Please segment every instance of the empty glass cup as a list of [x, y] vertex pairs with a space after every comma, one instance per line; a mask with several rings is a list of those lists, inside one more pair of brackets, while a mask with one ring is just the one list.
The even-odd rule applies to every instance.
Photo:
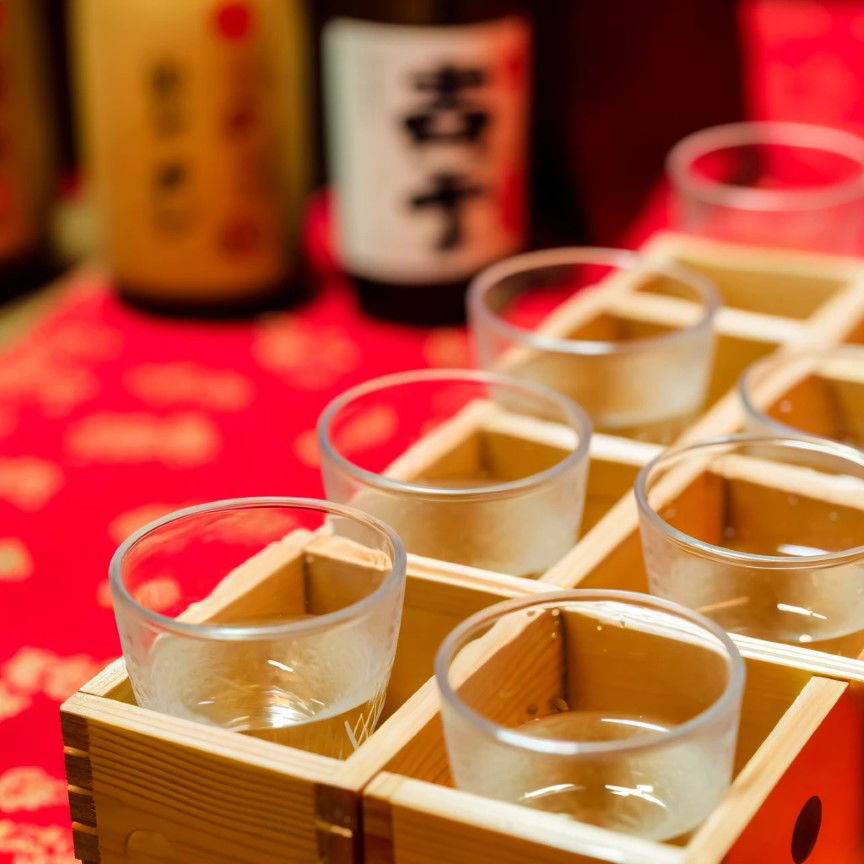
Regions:
[[175, 512], [138, 530], [119, 547], [110, 564], [110, 581], [123, 651], [136, 700], [143, 707], [334, 757], [348, 756], [372, 732], [381, 710], [395, 652], [405, 581], [406, 554], [396, 533], [368, 515], [328, 502], [296, 498], [250, 498], [215, 502]]
[[651, 596], [621, 591], [578, 590], [534, 595], [489, 607], [463, 622], [442, 642], [435, 664], [449, 764], [456, 786], [470, 792], [572, 817], [577, 820], [655, 840], [677, 839], [691, 831], [714, 809], [731, 778], [745, 672], [741, 656], [729, 637], [716, 624], [683, 607]]
[[864, 453], [823, 439], [746, 436], [728, 436], [665, 452], [642, 468], [636, 482], [643, 548], [651, 592], [702, 612], [732, 632], [856, 657], [864, 647]]
[[748, 368], [738, 382], [738, 391], [744, 411], [746, 429], [754, 434], [809, 435], [823, 437], [864, 449], [864, 347], [840, 346], [814, 351], [782, 352], [759, 361]]
[[362, 384], [341, 394], [328, 405], [317, 423], [322, 472], [328, 498], [358, 507], [393, 525], [411, 553], [522, 576], [537, 576], [562, 557], [576, 543], [584, 501], [591, 424], [580, 408], [566, 397], [530, 383], [485, 372], [469, 370], [422, 370], [385, 376]]
[[670, 262], [653, 262], [631, 252], [613, 249], [571, 248], [526, 253], [495, 264], [479, 274], [470, 287], [468, 305], [472, 336], [479, 366], [542, 384], [576, 399], [590, 417], [596, 431], [662, 443], [675, 439], [703, 406], [712, 366], [714, 342], [712, 323], [720, 299], [709, 280]]
[[667, 169], [673, 188], [674, 225], [687, 232], [733, 242], [839, 253], [857, 253], [861, 248], [864, 219], [864, 139], [843, 130], [809, 124], [782, 122], [746, 122], [708, 128], [689, 135], [673, 147], [667, 159]]

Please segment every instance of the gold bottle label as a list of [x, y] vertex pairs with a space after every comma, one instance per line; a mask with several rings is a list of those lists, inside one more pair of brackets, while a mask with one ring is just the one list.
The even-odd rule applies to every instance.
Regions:
[[84, 137], [90, 178], [104, 227], [105, 253], [116, 277], [138, 294], [155, 299], [198, 301], [241, 299], [283, 279], [290, 267], [288, 238], [295, 230], [303, 184], [288, 147], [300, 148], [299, 139], [288, 142], [286, 111], [300, 112], [289, 90], [300, 79], [302, 58], [291, 47], [300, 42], [300, 23], [293, 3], [276, 0], [109, 0], [79, 0], [77, 28], [82, 99], [86, 109]]

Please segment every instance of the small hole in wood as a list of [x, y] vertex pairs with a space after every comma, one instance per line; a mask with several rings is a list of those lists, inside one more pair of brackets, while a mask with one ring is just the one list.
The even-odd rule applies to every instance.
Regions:
[[178, 860], [170, 842], [161, 833], [141, 829], [130, 832], [126, 839], [126, 854], [130, 862], [150, 862], [150, 864], [155, 861], [172, 862]]
[[791, 846], [792, 859], [797, 864], [803, 864], [810, 856], [816, 844], [821, 826], [822, 816], [822, 806], [821, 799], [817, 796], [812, 796], [803, 806], [796, 821], [793, 831]]

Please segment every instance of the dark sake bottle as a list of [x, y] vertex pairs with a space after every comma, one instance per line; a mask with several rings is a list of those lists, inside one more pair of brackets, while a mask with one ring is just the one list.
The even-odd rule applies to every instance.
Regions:
[[10, 297], [36, 285], [50, 274], [54, 266], [48, 238], [49, 217], [57, 180], [57, 157], [54, 101], [49, 79], [49, 60], [45, 36], [45, 10], [42, 3], [31, 0], [6, 0], [0, 7], [0, 298]]
[[526, 234], [532, 27], [524, 8], [510, 2], [461, 2], [378, 0], [333, 0], [322, 29], [322, 69], [329, 175], [333, 191], [333, 234], [335, 250], [347, 272], [355, 279], [362, 307], [376, 316], [422, 324], [440, 324], [463, 319], [466, 283], [482, 268], [523, 248]]

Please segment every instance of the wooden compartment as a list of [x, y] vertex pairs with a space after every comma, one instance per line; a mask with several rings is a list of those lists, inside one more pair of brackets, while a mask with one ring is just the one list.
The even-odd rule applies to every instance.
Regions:
[[[760, 270], [751, 270], [685, 256], [675, 258], [676, 263], [703, 274], [712, 280], [719, 290], [723, 304], [729, 307], [763, 314], [774, 315], [796, 319], [806, 319], [819, 309], [821, 305], [831, 299], [844, 284], [840, 279], [791, 272], [782, 274], [770, 269]], [[667, 294], [673, 291], [659, 278], [644, 285], [639, 289], [648, 293]]]
[[[790, 847], [796, 819], [803, 804], [814, 796], [838, 810], [831, 829], [831, 850], [824, 843], [818, 861], [856, 861], [864, 852], [860, 814], [846, 805], [831, 776], [843, 776], [851, 801], [861, 802], [864, 783], [854, 767], [850, 767], [829, 736], [818, 735], [823, 726], [859, 738], [864, 720], [864, 663], [826, 658], [823, 663], [811, 652], [794, 649], [779, 650], [770, 644], [744, 638], [738, 640], [747, 665], [747, 680], [738, 735], [733, 782], [720, 805], [683, 846], [637, 839], [508, 803], [489, 800], [452, 788], [434, 684], [429, 682], [413, 699], [415, 732], [364, 791], [365, 859], [368, 864], [423, 864], [446, 860], [455, 864], [535, 861], [562, 864], [613, 862], [629, 864], [717, 864], [725, 860], [744, 862], [760, 846], [778, 855], [765, 861], [786, 861], [779, 855]], [[787, 824], [788, 834], [753, 835], [745, 827], [765, 809]], [[802, 788], [799, 796], [778, 797], [779, 793], [794, 782]], [[522, 685], [542, 689], [542, 680], [525, 679]], [[856, 739], [852, 750], [862, 752]]]
[[[337, 760], [144, 709], [135, 704], [122, 662], [118, 660], [62, 705], [62, 718], [76, 854], [86, 864], [140, 861], [189, 862], [263, 862], [272, 860], [351, 862], [359, 860], [359, 791], [384, 764], [392, 745], [383, 726], [346, 760]], [[411, 559], [400, 638], [382, 717], [399, 716], [399, 708], [431, 675], [433, 655], [443, 636], [470, 613], [518, 593], [521, 580], [450, 565], [445, 574], [431, 561]], [[201, 620], [217, 620], [222, 614], [250, 613], [263, 592], [290, 593], [298, 581], [324, 588], [351, 581], [367, 564], [318, 539], [297, 548], [290, 565], [260, 561], [255, 568], [206, 605]]]
[[734, 387], [743, 372], [753, 363], [771, 353], [778, 348], [779, 343], [768, 334], [758, 337], [735, 333], [718, 333], [716, 346], [714, 365], [706, 399], [706, 407], [710, 407]]
[[[671, 261], [708, 277], [716, 286], [726, 307], [767, 315], [802, 320], [810, 318], [825, 304], [837, 295], [858, 273], [861, 264], [857, 259], [788, 251], [749, 248], [712, 240], [680, 237], [670, 233], [660, 233], [647, 244], [646, 251], [659, 259]], [[668, 279], [658, 277], [644, 282], [639, 291], [675, 296], [675, 289]]]
[[631, 490], [640, 468], [661, 451], [657, 445], [609, 436], [594, 434], [591, 443], [588, 481], [581, 533], [585, 534], [610, 510], [620, 498]]
[[864, 349], [850, 349], [827, 358], [806, 355], [798, 358], [758, 387], [754, 385], [752, 397], [763, 412], [786, 426], [814, 435], [836, 439], [857, 446], [864, 444]]
[[[510, 481], [550, 468], [571, 452], [576, 443], [572, 431], [558, 424], [531, 420], [511, 414], [490, 403], [478, 401], [441, 425], [419, 445], [410, 448], [388, 468], [388, 475], [406, 480], [449, 481], [468, 481], [478, 478], [488, 481]], [[640, 468], [661, 450], [657, 445], [595, 433], [590, 442], [588, 479], [581, 534], [586, 532], [630, 489]]]
[[[752, 455], [736, 454], [716, 455], [708, 468], [704, 463], [676, 465], [657, 482], [651, 501], [662, 517], [680, 531], [703, 542], [763, 554], [800, 554], [801, 544], [807, 545], [814, 529], [818, 528], [826, 549], [853, 549], [864, 535], [864, 498], [859, 487], [849, 485], [850, 477], [834, 475], [829, 464], [824, 473], [812, 469], [816, 466], [764, 461], [756, 448]], [[649, 591], [649, 586], [642, 551], [635, 497], [628, 495], [615, 505], [614, 513], [600, 523], [573, 551], [542, 577], [542, 581], [564, 587], [597, 588]], [[864, 652], [864, 630], [843, 635], [824, 635], [825, 642], [812, 644], [811, 649], [857, 657]], [[855, 582], [854, 563], [834, 569], [836, 590], [840, 591], [845, 577], [848, 590]], [[821, 570], [800, 586], [800, 599], [819, 588]], [[771, 549], [760, 545], [767, 538], [773, 542]], [[849, 603], [858, 603], [857, 593], [849, 597]], [[759, 547], [752, 546], [754, 536], [760, 537]]]
[[[864, 860], [864, 661], [734, 636], [747, 660], [748, 678], [737, 751], [735, 780], [722, 803], [684, 846], [644, 841], [511, 804], [483, 799], [451, 788], [431, 667], [440, 639], [467, 615], [499, 599], [569, 586], [647, 589], [632, 481], [658, 447], [599, 434], [593, 440], [582, 537], [568, 554], [537, 581], [411, 557], [402, 629], [381, 725], [347, 760], [335, 760], [147, 711], [134, 705], [122, 663], [113, 664], [63, 705], [63, 729], [77, 854], [86, 864], [128, 862], [212, 864], [278, 861], [387, 864], [526, 864], [612, 864], [783, 864], [849, 864]], [[748, 363], [782, 346], [864, 341], [864, 261], [747, 249], [663, 233], [645, 247], [654, 259], [680, 261], [717, 277], [728, 304], [717, 316], [718, 349], [707, 409], [682, 436], [684, 440], [731, 432], [742, 425], [742, 413], [732, 386]], [[510, 480], [554, 463], [574, 442], [553, 424], [512, 422], [512, 417], [483, 409], [458, 416], [406, 452], [393, 467], [402, 478], [487, 475]], [[548, 334], [603, 338], [603, 333], [636, 337], [673, 328], [694, 315], [695, 304], [635, 279], [592, 290], [559, 308], [541, 327]], [[770, 517], [771, 495], [782, 494], [783, 477], [757, 486], [746, 476], [688, 479], [676, 494], [701, 531], [711, 529], [711, 502], [719, 507], [715, 483], [722, 483], [744, 521]], [[290, 591], [283, 568], [266, 569], [208, 609], [215, 616], [234, 603], [255, 605], [257, 592]], [[303, 545], [299, 573], [328, 572], [335, 580], [364, 565], [332, 549]], [[791, 394], [803, 407], [813, 397], [811, 382]], [[530, 361], [523, 351], [514, 351], [509, 363]]]

